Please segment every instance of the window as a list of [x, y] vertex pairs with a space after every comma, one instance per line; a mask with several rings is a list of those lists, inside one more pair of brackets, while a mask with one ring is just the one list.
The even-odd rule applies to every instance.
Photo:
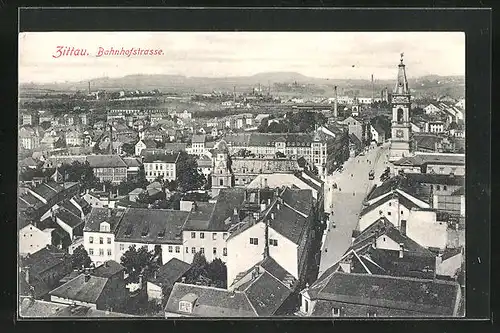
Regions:
[[196, 233], [195, 232], [191, 232], [191, 237], [192, 239], [196, 238]]
[[99, 240], [99, 244], [104, 244], [103, 237], [100, 237]]
[[405, 214], [404, 213], [402, 209], [401, 211], [401, 215]]
[[[219, 181], [219, 185], [222, 186], [224, 185], [224, 183], [223, 179], [220, 179]], [[221, 172], [222, 174], [222, 169]]]
[[178, 253], [180, 253], [180, 246], [176, 246], [175, 248], [175, 252]]
[[196, 248], [194, 247], [193, 246], [191, 250], [192, 254], [195, 254], [196, 252]]
[[387, 212], [387, 215], [390, 216], [391, 216], [391, 212]]
[[223, 240], [226, 240], [227, 236], [227, 233], [223, 233]]
[[107, 237], [107, 244], [111, 244], [111, 238], [109, 237]]
[[200, 239], [204, 239], [204, 234], [202, 231], [200, 234]]
[[216, 233], [212, 233], [212, 239], [215, 240], [217, 239], [217, 234]]
[[168, 246], [168, 252], [171, 253], [173, 252], [173, 246]]
[[308, 310], [309, 305], [308, 300], [304, 300], [304, 304], [305, 312], [308, 313], [308, 312], [309, 308]]
[[223, 248], [223, 256], [227, 256], [227, 248]]
[[278, 246], [278, 241], [275, 239], [270, 239], [270, 245], [274, 246]]
[[190, 313], [192, 312], [192, 308], [191, 303], [184, 301], [180, 301], [179, 304], [179, 311], [184, 312]]
[[112, 255], [112, 250], [110, 249], [107, 250], [107, 255], [110, 256]]
[[392, 206], [392, 203], [390, 201], [388, 205], [391, 206]]
[[372, 311], [368, 311], [367, 313], [367, 317], [376, 317], [376, 312]]
[[203, 254], [204, 254], [204, 249], [202, 246], [200, 249], [200, 253]]
[[443, 190], [447, 190], [447, 186], [445, 184], [443, 187]]
[[332, 308], [332, 316], [336, 317], [340, 317], [341, 313], [341, 309], [339, 308]]
[[91, 235], [89, 238], [89, 243], [92, 244], [93, 244], [93, 238]]
[[184, 248], [186, 249], [186, 253], [189, 253], [189, 248], [188, 247]]
[[258, 238], [250, 238], [250, 244], [257, 245], [258, 245]]
[[92, 248], [89, 248], [89, 255], [94, 255], [94, 252]]
[[430, 185], [430, 189], [433, 190], [433, 185]]
[[100, 248], [99, 251], [99, 256], [104, 256], [104, 249]]
[[217, 249], [215, 246], [213, 249], [213, 255], [217, 255]]
[[123, 251], [124, 249], [124, 244], [120, 244], [119, 247], [120, 251]]
[[436, 188], [436, 190], [440, 191], [440, 185], [437, 185]]

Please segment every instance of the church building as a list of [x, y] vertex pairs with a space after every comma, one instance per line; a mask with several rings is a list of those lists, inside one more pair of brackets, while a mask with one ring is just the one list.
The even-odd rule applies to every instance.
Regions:
[[399, 64], [397, 81], [391, 98], [392, 114], [392, 123], [391, 130], [392, 136], [389, 157], [389, 161], [396, 161], [404, 157], [410, 156], [411, 128], [410, 107], [411, 103], [410, 98], [410, 93], [405, 69], [405, 65], [403, 62], [403, 54], [401, 54], [400, 64]]

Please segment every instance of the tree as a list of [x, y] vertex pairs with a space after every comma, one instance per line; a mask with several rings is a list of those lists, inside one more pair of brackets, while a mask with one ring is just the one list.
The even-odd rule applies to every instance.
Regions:
[[43, 130], [46, 130], [51, 127], [51, 122], [47, 121], [43, 121], [45, 122], [40, 123], [40, 127], [41, 126]]
[[192, 156], [187, 154], [186, 152], [182, 151], [179, 156], [178, 163], [178, 168], [179, 172], [177, 176], [178, 189], [183, 192], [201, 188], [205, 184], [206, 180], [204, 176], [199, 173], [196, 159]]
[[215, 285], [215, 287], [222, 288], [227, 288], [227, 268], [225, 263], [221, 259], [217, 258], [210, 263], [206, 266], [206, 275]]
[[207, 265], [207, 262], [205, 257], [201, 252], [197, 252], [194, 256], [192, 261], [191, 266], [187, 274], [186, 275], [186, 283], [190, 284], [194, 284], [198, 280], [201, 275], [206, 274], [206, 270], [205, 269]]
[[278, 153], [277, 151], [275, 155], [276, 157], [277, 158], [286, 158], [286, 155], [284, 153], [278, 151]]
[[148, 251], [146, 246], [141, 247], [138, 251], [135, 245], [133, 245], [121, 256], [121, 264], [125, 267], [126, 271], [129, 275], [133, 281], [137, 281], [140, 274], [143, 274], [143, 278], [145, 279], [151, 276], [154, 271], [157, 264], [153, 261], [154, 253]]
[[[99, 186], [99, 180], [94, 174], [92, 169], [87, 161], [83, 163], [75, 161], [71, 164], [64, 164], [57, 170], [65, 177], [65, 181], [72, 182], [79, 182], [83, 190], [95, 188]], [[53, 173], [55, 170], [50, 171]]]
[[71, 264], [73, 269], [76, 269], [84, 267], [90, 267], [90, 266], [92, 262], [88, 254], [83, 245], [80, 245], [80, 246], [76, 248], [71, 256]]
[[132, 156], [135, 154], [135, 144], [129, 143], [123, 143], [122, 147], [122, 151], [126, 153], [127, 155]]
[[244, 149], [241, 149], [237, 152], [236, 152], [235, 156], [240, 157], [255, 157], [255, 154], [248, 150], [243, 148]]

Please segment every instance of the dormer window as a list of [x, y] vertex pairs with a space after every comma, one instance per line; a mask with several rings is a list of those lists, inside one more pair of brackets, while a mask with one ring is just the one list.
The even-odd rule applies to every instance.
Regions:
[[103, 232], [108, 232], [110, 231], [110, 227], [109, 223], [105, 222], [102, 222], [100, 225], [100, 231]]

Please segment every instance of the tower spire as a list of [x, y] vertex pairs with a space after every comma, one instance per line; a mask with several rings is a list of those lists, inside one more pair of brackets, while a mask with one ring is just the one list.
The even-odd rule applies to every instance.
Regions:
[[400, 63], [398, 66], [398, 75], [396, 85], [394, 89], [394, 94], [408, 95], [409, 93], [408, 83], [406, 75], [405, 66], [403, 62], [404, 53], [401, 53]]

